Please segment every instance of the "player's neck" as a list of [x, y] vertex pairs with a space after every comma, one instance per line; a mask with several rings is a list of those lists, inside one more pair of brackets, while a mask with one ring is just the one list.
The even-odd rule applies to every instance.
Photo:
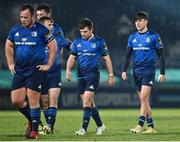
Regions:
[[142, 34], [148, 31], [148, 28], [146, 27], [144, 28], [143, 29], [138, 31], [138, 32]]

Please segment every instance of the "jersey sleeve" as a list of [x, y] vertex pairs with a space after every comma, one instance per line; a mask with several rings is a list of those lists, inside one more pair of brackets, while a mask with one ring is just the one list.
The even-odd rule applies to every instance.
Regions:
[[155, 41], [154, 39], [155, 44], [155, 48], [158, 49], [163, 48], [163, 43], [162, 42], [159, 34], [155, 34]]
[[48, 30], [46, 30], [44, 36], [44, 37], [46, 44], [50, 43], [54, 38], [53, 33]]
[[[13, 27], [9, 32], [8, 35], [7, 39], [14, 43], [14, 36], [15, 32]], [[19, 32], [15, 33], [18, 34], [18, 33]]]
[[106, 44], [104, 40], [102, 40], [100, 48], [100, 54], [103, 56], [105, 56], [109, 54], [109, 51]]
[[76, 41], [73, 41], [70, 47], [71, 53], [72, 55], [77, 56], [78, 55], [77, 50], [77, 46]]
[[130, 48], [132, 48], [133, 47], [132, 42], [132, 38], [133, 40], [132, 35], [130, 35], [128, 39], [127, 47]]

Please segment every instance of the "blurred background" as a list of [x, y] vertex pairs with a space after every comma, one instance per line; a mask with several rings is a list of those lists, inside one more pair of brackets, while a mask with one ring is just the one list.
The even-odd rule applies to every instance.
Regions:
[[[143, 0], [71, 0], [7, 0], [9, 1], [1, 0], [0, 5], [0, 15], [1, 19], [0, 26], [0, 109], [16, 109], [11, 105], [10, 96], [10, 92], [12, 76], [7, 68], [4, 50], [4, 45], [9, 31], [12, 26], [19, 21], [18, 11], [22, 4], [28, 3], [33, 5], [35, 7], [40, 3], [46, 3], [50, 5], [52, 9], [53, 17], [56, 23], [60, 25], [63, 30], [65, 36], [71, 40], [72, 40], [79, 35], [78, 28], [77, 26], [80, 19], [88, 16], [94, 23], [94, 33], [105, 39], [109, 48], [115, 74], [116, 83], [114, 87], [108, 87], [106, 83], [107, 77], [106, 67], [102, 61], [100, 65], [101, 73], [101, 77], [99, 89], [95, 99], [98, 106], [104, 108], [124, 108], [139, 107], [139, 101], [135, 91], [131, 67], [128, 69], [129, 79], [123, 82], [120, 77], [122, 65], [124, 60], [124, 56], [126, 51], [127, 40], [130, 33], [135, 30], [133, 17], [138, 11], [143, 10], [149, 14], [149, 28], [160, 34], [165, 48], [167, 82], [165, 84], [161, 84], [156, 81], [150, 98], [151, 105], [154, 107], [180, 107], [180, 37], [179, 39], [180, 31], [180, 19], [179, 21], [180, 13], [179, 11], [180, 7], [180, 0], [155, 0], [151, 1]], [[67, 82], [65, 79], [65, 69], [67, 57], [67, 54], [62, 57], [62, 92], [59, 98], [59, 108], [81, 108], [81, 103], [80, 98], [77, 92], [77, 73], [75, 69], [73, 72], [73, 78], [71, 82]], [[158, 63], [157, 64], [156, 80], [159, 74]]]

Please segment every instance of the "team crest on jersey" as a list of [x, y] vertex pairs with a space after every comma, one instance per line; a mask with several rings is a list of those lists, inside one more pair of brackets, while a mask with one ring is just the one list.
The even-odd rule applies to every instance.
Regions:
[[81, 47], [81, 46], [80, 42], [77, 46], [77, 47]]
[[145, 37], [145, 42], [150, 43], [150, 38], [148, 36], [146, 39]]
[[31, 36], [36, 37], [37, 37], [37, 31], [33, 31], [32, 33], [31, 31]]
[[91, 48], [96, 48], [96, 44], [95, 43], [91, 43]]
[[134, 38], [132, 42], [134, 42], [134, 43], [138, 41], [135, 39]]
[[19, 32], [16, 32], [15, 36], [17, 36], [15, 37], [19, 36]]

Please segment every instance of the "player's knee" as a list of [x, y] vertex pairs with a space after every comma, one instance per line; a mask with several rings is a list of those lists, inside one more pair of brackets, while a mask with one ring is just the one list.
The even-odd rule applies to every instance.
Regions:
[[48, 109], [49, 105], [49, 104], [48, 100], [44, 100], [46, 99], [43, 100], [41, 106], [42, 104], [42, 109]]
[[92, 101], [88, 99], [84, 99], [83, 106], [86, 107], [91, 107], [92, 103]]
[[148, 97], [144, 95], [140, 95], [140, 101], [143, 102], [147, 102], [148, 101]]
[[23, 108], [25, 104], [25, 100], [12, 99], [12, 104], [18, 108]]

